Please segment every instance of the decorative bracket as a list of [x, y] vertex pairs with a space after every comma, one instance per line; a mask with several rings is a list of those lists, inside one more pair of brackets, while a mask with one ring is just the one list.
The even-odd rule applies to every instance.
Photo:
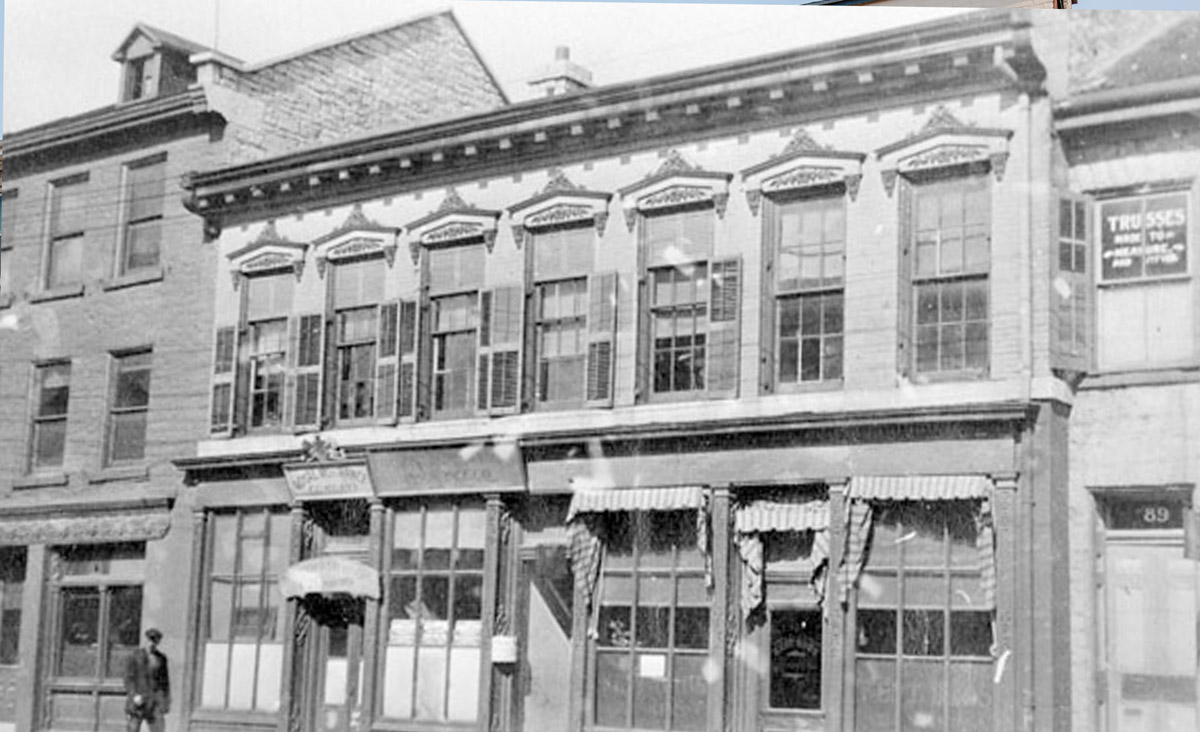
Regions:
[[239, 288], [243, 277], [291, 270], [298, 281], [302, 278], [305, 258], [309, 245], [292, 241], [280, 235], [273, 220], [269, 220], [255, 239], [250, 243], [228, 254], [233, 285], [235, 290]]
[[540, 193], [516, 204], [508, 209], [512, 225], [513, 236], [518, 248], [523, 246], [526, 236], [531, 232], [552, 227], [589, 224], [595, 225], [598, 236], [603, 236], [609, 203], [612, 197], [611, 193], [588, 190], [571, 182], [560, 169], [551, 169], [549, 182]]
[[890, 197], [894, 189], [896, 175], [915, 176], [953, 168], [990, 170], [996, 177], [997, 182], [1002, 182], [1009, 152], [1009, 142], [1014, 132], [1008, 129], [984, 128], [960, 120], [944, 106], [938, 106], [920, 129], [903, 140], [875, 151], [880, 162], [885, 189]]
[[864, 153], [839, 151], [818, 143], [801, 127], [781, 153], [762, 163], [749, 167], [741, 172], [749, 206], [753, 215], [757, 216], [763, 195], [808, 195], [840, 189], [856, 198], [861, 177], [861, 166], [866, 157]]
[[393, 265], [401, 228], [381, 225], [365, 216], [361, 204], [355, 204], [344, 222], [327, 234], [315, 239], [312, 243], [319, 277], [324, 278], [327, 264], [374, 256], [382, 256], [390, 269]]
[[734, 177], [731, 173], [706, 171], [686, 161], [677, 150], [669, 150], [659, 168], [638, 182], [620, 189], [621, 205], [625, 214], [627, 227], [632, 231], [639, 214], [701, 203], [710, 202], [718, 218], [723, 218], [727, 207], [730, 181]]
[[476, 208], [463, 200], [454, 188], [449, 188], [441, 205], [432, 213], [408, 224], [405, 228], [410, 238], [409, 245], [415, 264], [419, 262], [419, 249], [423, 246], [460, 243], [475, 239], [481, 239], [490, 254], [494, 247], [498, 220], [502, 212]]

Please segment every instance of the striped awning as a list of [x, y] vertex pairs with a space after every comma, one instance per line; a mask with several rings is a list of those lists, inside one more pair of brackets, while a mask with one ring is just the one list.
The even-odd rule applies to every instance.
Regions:
[[862, 500], [891, 500], [924, 501], [980, 499], [991, 495], [992, 481], [984, 475], [921, 475], [917, 476], [874, 476], [854, 477], [850, 482], [847, 497]]
[[765, 500], [758, 500], [739, 508], [736, 513], [735, 522], [736, 530], [741, 533], [789, 531], [820, 531], [828, 528], [829, 520], [829, 511], [828, 502], [824, 500], [812, 500], [804, 502], [788, 502]]
[[577, 514], [634, 511], [664, 511], [698, 509], [704, 506], [704, 489], [699, 486], [682, 487], [590, 490], [580, 490], [574, 494], [569, 510], [567, 520], [572, 520]]

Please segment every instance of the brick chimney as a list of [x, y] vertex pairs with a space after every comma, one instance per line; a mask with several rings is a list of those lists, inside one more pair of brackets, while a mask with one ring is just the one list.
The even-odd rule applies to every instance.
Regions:
[[592, 78], [591, 72], [585, 68], [570, 61], [570, 52], [567, 46], [558, 46], [555, 51], [555, 58], [553, 62], [541, 68], [528, 82], [534, 97], [556, 96], [582, 90], [591, 86]]

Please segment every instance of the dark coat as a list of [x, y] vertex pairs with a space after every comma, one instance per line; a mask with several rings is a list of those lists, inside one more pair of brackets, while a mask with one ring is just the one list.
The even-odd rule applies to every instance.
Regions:
[[[127, 697], [126, 702], [126, 713], [145, 718], [153, 718], [168, 712], [170, 705], [170, 685], [167, 657], [157, 650], [151, 651], [140, 647], [127, 659], [124, 676], [124, 686]], [[143, 701], [141, 705], [135, 704], [134, 697], [140, 695]], [[151, 654], [155, 657], [156, 663], [152, 669]]]

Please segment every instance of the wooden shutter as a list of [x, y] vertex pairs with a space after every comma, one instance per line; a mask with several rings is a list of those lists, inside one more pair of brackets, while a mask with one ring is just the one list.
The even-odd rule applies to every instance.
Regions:
[[1055, 371], [1082, 374], [1090, 370], [1094, 343], [1095, 317], [1094, 261], [1093, 256], [1092, 208], [1090, 200], [1084, 197], [1067, 193], [1059, 196], [1052, 215], [1050, 301], [1051, 366]]
[[523, 286], [509, 286], [481, 292], [479, 332], [477, 406], [480, 412], [494, 415], [516, 413], [520, 407], [521, 353], [525, 299]]
[[614, 402], [615, 348], [617, 325], [617, 311], [619, 292], [619, 279], [616, 272], [592, 274], [589, 278], [589, 304], [587, 318], [587, 343], [585, 400], [588, 407], [612, 407]]
[[779, 207], [768, 198], [762, 201], [761, 232], [761, 259], [759, 336], [759, 394], [769, 394], [774, 391], [777, 370], [775, 349], [776, 341], [776, 261], [778, 253]]
[[244, 323], [237, 330], [235, 359], [236, 371], [234, 383], [233, 426], [235, 432], [245, 434], [249, 423], [250, 381], [250, 367], [249, 326]]
[[210, 433], [216, 435], [228, 435], [232, 433], [234, 422], [234, 403], [238, 357], [238, 328], [231, 326], [217, 328], [215, 336], [211, 394]]
[[398, 365], [398, 334], [399, 302], [392, 302], [379, 306], [377, 346], [376, 352], [377, 358], [375, 396], [375, 416], [380, 422], [393, 423], [396, 417]]
[[901, 176], [896, 182], [898, 211], [898, 272], [897, 291], [897, 370], [900, 375], [911, 379], [913, 375], [914, 322], [912, 298], [913, 292], [912, 274], [914, 250], [914, 214], [915, 196], [910, 183]]
[[398, 309], [398, 353], [399, 363], [397, 407], [399, 419], [412, 422], [416, 417], [417, 393], [416, 395], [419, 309], [416, 300], [401, 300]]
[[710, 271], [710, 299], [707, 350], [706, 388], [709, 395], [718, 398], [737, 396], [740, 355], [740, 310], [742, 287], [741, 262], [740, 258], [713, 261]]
[[321, 426], [323, 391], [323, 373], [325, 324], [323, 313], [298, 316], [295, 355], [292, 406], [293, 412], [292, 425], [298, 431], [320, 430]]

